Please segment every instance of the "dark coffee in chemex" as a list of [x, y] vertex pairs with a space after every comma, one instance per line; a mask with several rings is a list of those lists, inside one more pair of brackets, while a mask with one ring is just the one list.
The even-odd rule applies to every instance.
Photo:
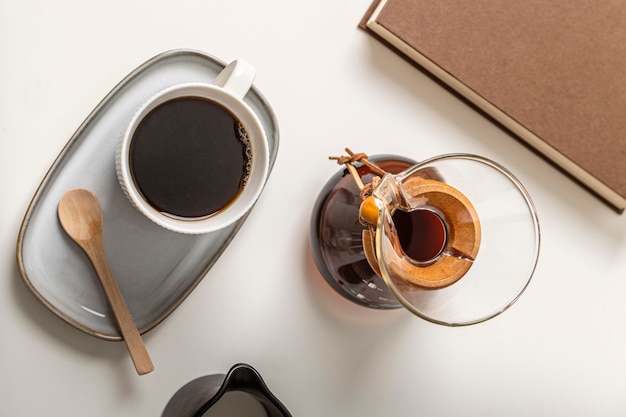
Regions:
[[133, 136], [130, 148], [130, 169], [137, 188], [148, 203], [163, 214], [176, 218], [189, 219], [202, 219], [216, 214], [228, 207], [239, 195], [250, 174], [252, 159], [250, 140], [242, 124], [224, 107], [207, 99], [195, 97], [183, 97], [167, 101], [157, 106], [141, 119]]
[[435, 261], [442, 252], [447, 242], [447, 230], [444, 222], [440, 216], [432, 210], [426, 209], [416, 209], [411, 211], [396, 210], [392, 217], [396, 228], [398, 239], [404, 253], [414, 260], [419, 262], [426, 263]]

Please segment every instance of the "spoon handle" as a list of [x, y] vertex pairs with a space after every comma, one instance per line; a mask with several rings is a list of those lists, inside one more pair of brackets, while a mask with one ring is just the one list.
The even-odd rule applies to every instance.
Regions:
[[83, 247], [91, 260], [107, 296], [120, 329], [123, 338], [126, 344], [135, 367], [138, 374], [141, 375], [151, 372], [154, 368], [153, 364], [126, 303], [107, 262], [103, 246], [100, 240], [94, 240]]

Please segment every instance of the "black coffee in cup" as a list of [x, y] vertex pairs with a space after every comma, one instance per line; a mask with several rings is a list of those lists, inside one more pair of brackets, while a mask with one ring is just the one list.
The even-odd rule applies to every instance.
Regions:
[[197, 97], [180, 97], [161, 103], [144, 116], [134, 132], [129, 153], [130, 171], [135, 184], [142, 196], [152, 207], [170, 217], [186, 219], [200, 219], [212, 216], [227, 208], [240, 194], [250, 174], [252, 161], [251, 145], [244, 127], [227, 109], [208, 99]]

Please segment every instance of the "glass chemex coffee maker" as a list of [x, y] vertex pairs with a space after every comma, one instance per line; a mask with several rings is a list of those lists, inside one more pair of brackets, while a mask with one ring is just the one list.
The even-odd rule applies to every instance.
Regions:
[[452, 154], [435, 157], [419, 162], [395, 155], [380, 155], [369, 158], [364, 154], [356, 154], [347, 149], [348, 156], [330, 157], [345, 167], [329, 179], [315, 202], [310, 225], [310, 245], [317, 268], [327, 283], [337, 292], [352, 302], [375, 309], [392, 309], [404, 307], [419, 317], [435, 323], [450, 326], [463, 326], [482, 322], [501, 314], [520, 297], [530, 281], [538, 260], [540, 237], [539, 226], [535, 208], [529, 195], [520, 182], [504, 167], [483, 157], [467, 154]]

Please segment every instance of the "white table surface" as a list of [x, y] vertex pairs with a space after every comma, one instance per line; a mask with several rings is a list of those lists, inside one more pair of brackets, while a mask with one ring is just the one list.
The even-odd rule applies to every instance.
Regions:
[[[356, 27], [370, 0], [332, 0], [130, 1], [27, 0], [0, 4], [0, 116], [2, 213], [0, 227], [0, 416], [159, 416], [174, 391], [197, 376], [225, 372], [237, 361], [252, 364], [295, 417], [451, 416], [624, 416], [626, 412], [626, 215], [620, 216], [361, 30]], [[226, 61], [242, 56], [258, 69], [256, 85], [274, 107], [280, 126], [280, 148], [274, 171], [260, 200], [239, 234], [192, 294], [166, 321], [144, 336], [156, 368], [152, 374], [136, 376], [124, 345], [87, 336], [53, 315], [31, 295], [18, 274], [15, 256], [16, 239], [23, 215], [44, 174], [78, 126], [118, 81], [151, 56], [175, 48], [198, 49]], [[506, 313], [481, 325], [449, 329], [418, 319], [405, 310], [377, 311], [357, 306], [334, 294], [318, 275], [309, 252], [308, 231], [311, 208], [319, 189], [340, 168], [326, 158], [341, 153], [345, 146], [370, 154], [397, 153], [419, 159], [446, 153], [467, 152], [486, 156], [506, 166], [525, 184], [537, 207], [542, 235], [540, 262], [528, 290]]]

